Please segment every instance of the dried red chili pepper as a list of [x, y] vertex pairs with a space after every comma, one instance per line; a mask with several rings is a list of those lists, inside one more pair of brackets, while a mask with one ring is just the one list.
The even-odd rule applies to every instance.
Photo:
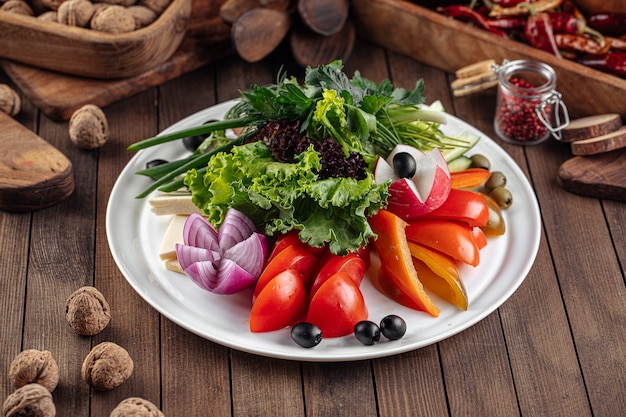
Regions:
[[452, 5], [445, 7], [438, 7], [437, 11], [445, 14], [450, 17], [458, 19], [465, 22], [471, 23], [480, 28], [502, 37], [509, 37], [506, 33], [496, 28], [491, 27], [484, 16], [467, 6], [463, 5]]
[[626, 13], [596, 13], [588, 16], [587, 19], [587, 23], [589, 26], [605, 35], [612, 36], [618, 36], [626, 34]]
[[505, 31], [510, 30], [518, 29], [522, 29], [525, 27], [527, 19], [526, 17], [516, 16], [509, 17], [505, 17], [497, 19], [486, 19], [490, 27]]
[[613, 51], [603, 54], [589, 54], [581, 57], [576, 61], [583, 65], [604, 71], [612, 73], [621, 77], [626, 77], [626, 52], [617, 51]]
[[536, 48], [547, 52], [561, 58], [561, 55], [554, 38], [554, 32], [551, 20], [547, 13], [543, 12], [532, 15], [528, 18], [525, 29], [526, 38], [529, 44]]
[[625, 51], [626, 51], [626, 39], [625, 37], [619, 38], [609, 37], [605, 37], [605, 39], [610, 49]]
[[528, 2], [530, 1], [524, 0], [491, 0], [491, 2], [500, 6], [505, 7], [513, 7], [520, 3]]
[[563, 50], [591, 54], [599, 54], [608, 52], [609, 48], [609, 43], [600, 44], [592, 39], [583, 35], [567, 33], [557, 33], [555, 36], [555, 41], [558, 48]]

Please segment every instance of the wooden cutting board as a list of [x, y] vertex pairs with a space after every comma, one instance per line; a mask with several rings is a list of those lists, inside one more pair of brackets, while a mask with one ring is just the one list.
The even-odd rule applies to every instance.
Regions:
[[559, 169], [557, 180], [564, 189], [574, 193], [599, 198], [621, 201], [626, 201], [626, 148], [605, 153], [587, 156], [576, 156], [563, 163]]
[[67, 157], [43, 139], [3, 112], [0, 112], [0, 141], [1, 145], [0, 160], [0, 210], [16, 212], [25, 212], [51, 206], [71, 195], [74, 189], [74, 177], [71, 163]]
[[178, 50], [164, 63], [135, 77], [111, 80], [87, 78], [59, 73], [9, 61], [2, 61], [0, 65], [19, 90], [30, 99], [37, 108], [50, 117], [57, 120], [68, 120], [73, 112], [84, 104], [93, 104], [103, 107], [170, 80], [235, 52], [230, 43], [230, 27], [223, 23], [219, 17], [219, 6], [223, 1], [194, 0], [190, 22], [187, 32]]

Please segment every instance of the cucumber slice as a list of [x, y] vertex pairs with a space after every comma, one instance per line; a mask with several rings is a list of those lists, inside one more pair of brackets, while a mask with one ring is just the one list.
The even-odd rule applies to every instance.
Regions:
[[471, 167], [472, 161], [469, 157], [462, 155], [449, 162], [448, 163], [448, 167], [450, 172], [457, 172], [465, 170]]
[[449, 163], [454, 160], [461, 156], [477, 144], [480, 138], [479, 136], [471, 135], [467, 133], [463, 132], [450, 137], [460, 140], [458, 141], [454, 141], [450, 140], [445, 142], [446, 147], [441, 150], [445, 160]]

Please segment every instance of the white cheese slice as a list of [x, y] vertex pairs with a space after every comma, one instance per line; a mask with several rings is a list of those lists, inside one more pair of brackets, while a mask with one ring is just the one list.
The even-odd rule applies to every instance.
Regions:
[[184, 274], [184, 272], [180, 264], [177, 259], [169, 259], [171, 260], [166, 260], [164, 264], [166, 269], [172, 271]]
[[178, 243], [183, 245], [183, 230], [185, 222], [188, 216], [184, 215], [176, 215], [173, 216], [167, 229], [159, 251], [159, 256], [161, 260], [169, 260], [177, 258], [176, 254], [175, 245]]
[[188, 215], [194, 213], [202, 214], [200, 209], [194, 205], [191, 199], [191, 194], [188, 192], [175, 192], [171, 193], [165, 193], [152, 198], [148, 201], [151, 206], [151, 211], [157, 215]]

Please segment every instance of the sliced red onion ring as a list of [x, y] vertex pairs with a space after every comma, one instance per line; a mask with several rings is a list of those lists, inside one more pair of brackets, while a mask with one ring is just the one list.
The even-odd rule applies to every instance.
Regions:
[[232, 260], [251, 275], [257, 277], [260, 275], [263, 269], [268, 249], [267, 239], [264, 235], [255, 232], [251, 236], [231, 247], [231, 248], [224, 252], [223, 258], [226, 259]]
[[225, 251], [246, 239], [257, 230], [253, 222], [243, 213], [231, 207], [226, 214], [223, 222], [218, 231], [218, 240], [220, 248]]
[[255, 284], [257, 277], [251, 275], [233, 261], [226, 259], [222, 259], [216, 271], [214, 264], [210, 261], [197, 262], [185, 269], [185, 273], [190, 276], [195, 283], [202, 288], [217, 294], [233, 294], [250, 287]]
[[186, 245], [207, 249], [215, 251], [219, 251], [218, 233], [214, 226], [198, 213], [192, 213], [185, 222], [183, 230], [183, 240]]
[[178, 261], [183, 270], [184, 270], [196, 262], [211, 261], [217, 264], [221, 258], [221, 253], [212, 250], [186, 245], [176, 244], [176, 252]]

